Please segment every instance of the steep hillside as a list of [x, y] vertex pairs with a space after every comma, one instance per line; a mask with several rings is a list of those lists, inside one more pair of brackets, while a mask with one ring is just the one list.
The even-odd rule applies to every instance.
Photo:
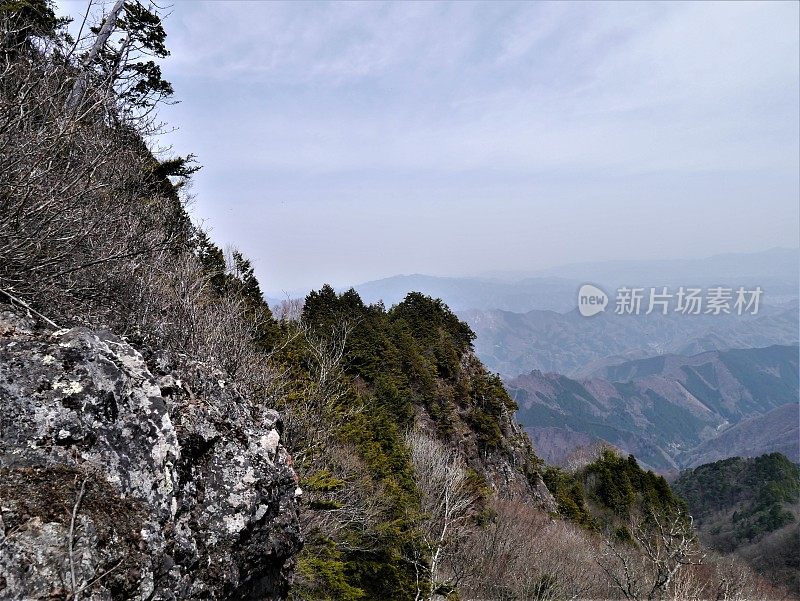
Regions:
[[673, 486], [674, 490], [686, 500], [701, 539], [711, 547], [726, 553], [733, 552], [747, 560], [762, 573], [768, 574], [774, 581], [789, 585], [797, 595], [800, 591], [800, 523], [800, 467], [778, 452], [754, 458], [746, 459], [736, 457], [708, 464], [683, 472]]
[[[339, 294], [327, 286], [308, 295], [302, 310], [303, 337], [280, 352], [292, 374], [290, 391], [283, 409], [288, 423], [287, 445], [294, 450], [304, 495], [307, 542], [293, 594], [300, 598], [336, 597], [409, 598], [416, 594], [418, 566], [402, 559], [430, 552], [419, 548], [418, 485], [406, 442], [406, 433], [415, 429], [425, 432], [446, 452], [462, 459], [476, 497], [472, 510], [476, 517], [495, 494], [547, 509], [553, 502], [539, 474], [540, 465], [525, 434], [512, 417], [516, 408], [497, 376], [487, 372], [471, 351], [474, 334], [442, 302], [415, 292], [387, 311], [382, 305], [366, 305], [354, 290]], [[349, 495], [365, 495], [376, 515], [360, 517], [340, 528], [331, 528], [341, 511], [354, 503]], [[316, 399], [312, 407], [292, 402], [294, 396]], [[315, 430], [324, 423], [328, 439], [318, 439]], [[361, 490], [350, 488], [350, 480]]]
[[[546, 445], [553, 437], [541, 428], [555, 428], [587, 434], [635, 454], [646, 464], [660, 470], [669, 470], [691, 462], [693, 448], [719, 436], [730, 425], [751, 417], [758, 417], [786, 404], [796, 404], [798, 397], [798, 348], [789, 346], [713, 352], [687, 357], [673, 355], [633, 361], [606, 368], [602, 371], [608, 378], [594, 378], [578, 381], [556, 374], [544, 374], [537, 371], [509, 380], [508, 387], [511, 395], [519, 404], [518, 418], [529, 430], [535, 446]], [[785, 444], [785, 433], [767, 430], [761, 432], [764, 438], [750, 444], [772, 450]]]
[[764, 348], [751, 348], [702, 353], [690, 356], [668, 355], [627, 362], [600, 370], [592, 376], [614, 382], [627, 383], [633, 382], [654, 387], [661, 381], [678, 383], [704, 406], [731, 421], [738, 421], [745, 416], [762, 414], [773, 408], [798, 400], [798, 346], [771, 346]]
[[764, 347], [772, 345], [793, 345], [798, 343], [798, 309], [796, 303], [786, 306], [762, 306], [757, 315], [686, 316], [678, 315], [620, 316], [608, 311], [587, 319], [574, 310], [564, 314], [551, 311], [535, 311], [520, 313], [496, 310], [486, 311], [464, 311], [459, 314], [476, 333], [476, 352], [488, 368], [509, 377], [535, 370], [560, 373], [575, 377], [588, 377], [591, 373], [608, 365], [665, 354], [689, 355], [714, 350]]
[[301, 539], [296, 472], [280, 439], [281, 417], [273, 410], [279, 382], [265, 355], [271, 334], [277, 333], [246, 259], [234, 251], [227, 259], [188, 218], [182, 189], [195, 169], [190, 157], [157, 156], [147, 147], [156, 104], [173, 93], [153, 58], [166, 57], [165, 32], [154, 6], [120, 2], [105, 17], [107, 38], [95, 38], [97, 29], [87, 27], [83, 46], [71, 38], [49, 1], [0, 2], [0, 273], [0, 515], [0, 597], [7, 599], [229, 599], [286, 597]]
[[[565, 442], [573, 439], [567, 432], [576, 432], [591, 436], [592, 441], [603, 440], [629, 453], [634, 453], [646, 465], [659, 470], [670, 470], [678, 467], [674, 455], [683, 447], [691, 447], [698, 443], [703, 432], [711, 432], [722, 423], [722, 419], [699, 406], [690, 399], [677, 399], [674, 404], [650, 388], [640, 389], [634, 385], [615, 383], [600, 380], [579, 382], [560, 375], [532, 372], [508, 382], [509, 393], [520, 406], [517, 417], [528, 430], [535, 448], [545, 446], [552, 437], [544, 428], [564, 430], [563, 438]], [[561, 454], [568, 454], [573, 449], [564, 449]], [[575, 440], [583, 446], [585, 441]]]
[[800, 403], [791, 403], [777, 408], [761, 416], [746, 419], [724, 430], [716, 437], [702, 443], [681, 458], [681, 463], [690, 467], [695, 467], [732, 456], [747, 457], [756, 457], [773, 451], [779, 452], [795, 463], [800, 463]]
[[537, 455], [549, 466], [568, 466], [587, 456], [594, 457], [597, 453], [597, 449], [611, 445], [587, 433], [550, 426], [539, 427], [529, 426], [524, 428], [530, 439], [535, 442]]

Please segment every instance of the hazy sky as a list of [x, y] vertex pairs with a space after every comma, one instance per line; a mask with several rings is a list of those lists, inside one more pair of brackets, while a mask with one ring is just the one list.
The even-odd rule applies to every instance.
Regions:
[[[799, 245], [799, 3], [453, 3], [352, 3], [176, 2], [166, 25], [172, 55], [163, 67], [181, 102], [160, 112], [163, 119], [179, 129], [166, 137], [179, 154], [196, 153], [204, 169], [195, 176], [193, 215], [207, 224], [218, 243], [234, 243], [254, 260], [263, 288], [272, 294], [323, 284], [348, 284], [401, 273], [461, 275], [491, 270], [532, 270], [569, 262], [604, 259], [689, 257]], [[77, 14], [83, 3], [61, 2], [64, 10]]]

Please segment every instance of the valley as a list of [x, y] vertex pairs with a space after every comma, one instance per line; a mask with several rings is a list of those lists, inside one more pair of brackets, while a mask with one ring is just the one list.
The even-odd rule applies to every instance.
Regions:
[[[794, 457], [798, 454], [789, 441], [797, 435], [797, 420], [789, 421], [782, 431], [752, 424], [754, 420], [763, 419], [772, 412], [781, 419], [798, 403], [798, 346], [773, 346], [764, 348], [712, 351], [691, 356], [665, 355], [626, 362], [600, 368], [590, 377], [573, 379], [559, 374], [535, 371], [506, 380], [509, 392], [519, 405], [518, 417], [540, 452], [558, 462], [584, 443], [586, 434], [594, 441], [603, 440], [627, 452], [654, 469], [667, 473], [693, 464], [695, 448], [701, 447], [704, 459], [719, 459], [719, 454], [751, 456], [753, 452], [764, 452], [779, 449]], [[558, 455], [547, 448], [553, 438], [554, 429], [562, 431]], [[736, 437], [734, 428], [738, 423], [749, 435]], [[715, 446], [714, 441], [723, 436], [728, 444]]]

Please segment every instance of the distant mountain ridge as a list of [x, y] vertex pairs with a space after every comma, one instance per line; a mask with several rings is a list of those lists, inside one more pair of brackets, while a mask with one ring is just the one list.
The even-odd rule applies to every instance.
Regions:
[[[563, 313], [575, 309], [577, 290], [586, 281], [599, 284], [610, 291], [619, 285], [654, 286], [701, 285], [762, 286], [773, 300], [796, 298], [800, 284], [800, 249], [777, 248], [761, 252], [726, 254], [697, 259], [628, 260], [576, 263], [540, 270], [490, 271], [478, 275], [450, 277], [421, 274], [401, 274], [351, 285], [335, 287], [340, 291], [353, 287], [367, 303], [383, 302], [387, 307], [401, 302], [408, 292], [417, 291], [442, 300], [454, 311], [479, 310], [501, 310], [522, 313], [534, 310], [549, 310]], [[301, 290], [288, 293], [274, 293], [268, 300], [272, 306], [287, 298], [303, 298], [311, 290]]]
[[474, 276], [446, 277], [421, 274], [398, 275], [365, 282], [353, 286], [367, 303], [381, 301], [388, 306], [401, 301], [409, 291], [418, 291], [443, 300], [452, 310], [483, 309], [498, 309], [516, 312], [525, 312], [536, 309], [563, 312], [574, 309], [578, 287], [585, 282], [593, 282], [612, 290], [620, 285], [637, 286], [708, 286], [719, 285], [742, 286], [762, 286], [773, 297], [797, 297], [800, 284], [800, 249], [776, 248], [761, 252], [725, 254], [696, 259], [628, 260], [576, 263], [541, 270], [521, 271], [492, 271]]
[[[577, 380], [558, 374], [535, 371], [507, 380], [507, 388], [520, 407], [517, 416], [545, 457], [550, 451], [540, 447], [554, 438], [552, 428], [589, 435], [595, 440], [604, 440], [635, 456], [646, 464], [661, 471], [668, 471], [692, 464], [692, 450], [718, 437], [732, 425], [747, 419], [763, 416], [780, 407], [798, 403], [798, 346], [773, 346], [764, 348], [709, 352], [687, 357], [674, 355], [633, 361], [606, 368], [599, 376]], [[765, 431], [757, 445], [759, 449], [774, 450], [773, 432]], [[568, 451], [565, 433], [558, 442], [564, 452]], [[729, 454], [737, 454], [736, 448], [728, 448]]]
[[581, 282], [555, 277], [526, 278], [513, 281], [475, 277], [441, 277], [418, 274], [394, 276], [361, 284], [354, 287], [366, 303], [383, 302], [387, 307], [402, 301], [409, 291], [419, 291], [427, 295], [444, 300], [451, 310], [458, 311], [475, 308], [527, 311], [536, 308], [564, 312], [575, 307], [575, 296]]
[[777, 408], [763, 415], [743, 420], [720, 433], [717, 437], [704, 442], [681, 458], [680, 463], [692, 467], [730, 457], [732, 448], [738, 456], [754, 457], [771, 452], [779, 452], [795, 463], [800, 463], [800, 403], [790, 403]]
[[[444, 277], [418, 274], [393, 276], [353, 286], [366, 304], [382, 302], [387, 307], [400, 303], [411, 290], [441, 299], [477, 333], [476, 352], [488, 368], [508, 378], [536, 369], [583, 377], [604, 365], [669, 353], [689, 355], [707, 351], [798, 343], [798, 295], [800, 267], [800, 249], [777, 249], [760, 252], [719, 255], [700, 259], [656, 260], [630, 260], [580, 263], [532, 272], [492, 271], [476, 277]], [[613, 295], [619, 284], [644, 287], [676, 286], [761, 286], [764, 291], [758, 315], [687, 316], [683, 315], [618, 316], [614, 314]], [[588, 319], [580, 316], [576, 309], [578, 289], [588, 281], [600, 285], [613, 299], [607, 311]], [[308, 290], [267, 299], [279, 315], [283, 300], [304, 298]]]
[[459, 312], [459, 316], [470, 324], [477, 337], [475, 344], [476, 351], [486, 366], [508, 378], [535, 370], [561, 373], [576, 377], [586, 377], [608, 365], [670, 353], [688, 356], [706, 351], [798, 344], [798, 304], [794, 302], [783, 307], [764, 305], [757, 315], [665, 315], [654, 314], [647, 316], [618, 315], [607, 312], [588, 318], [582, 316], [575, 310], [565, 314], [549, 311], [536, 311], [517, 313], [496, 310]]

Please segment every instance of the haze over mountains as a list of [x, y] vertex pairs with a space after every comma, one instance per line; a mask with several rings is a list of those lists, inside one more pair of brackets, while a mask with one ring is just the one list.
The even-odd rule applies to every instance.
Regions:
[[[664, 472], [697, 464], [694, 449], [701, 445], [704, 462], [733, 455], [749, 456], [755, 451], [772, 450], [776, 432], [770, 428], [747, 430], [752, 436], [761, 431], [762, 439], [731, 436], [726, 438], [726, 448], [709, 444], [730, 426], [748, 418], [763, 416], [787, 405], [796, 405], [798, 397], [798, 346], [773, 346], [765, 348], [709, 352], [691, 356], [669, 355], [628, 362], [604, 368], [591, 378], [577, 380], [558, 374], [536, 371], [508, 380], [508, 389], [519, 405], [518, 418], [526, 428], [538, 452], [557, 464], [571, 451], [586, 444], [587, 433], [593, 441], [604, 440], [635, 456], [649, 466]], [[798, 438], [797, 423], [795, 419], [782, 434], [784, 441]], [[549, 448], [554, 439], [554, 428], [562, 432], [557, 448]], [[798, 455], [796, 445], [785, 449], [791, 458]], [[785, 420], [788, 411], [781, 409], [775, 416]], [[569, 444], [570, 433], [577, 433], [574, 446]]]
[[371, 303], [382, 301], [388, 306], [399, 303], [410, 290], [417, 291], [444, 300], [453, 311], [461, 311], [469, 309], [496, 309], [523, 312], [535, 309], [558, 311], [567, 311], [575, 306], [575, 294], [581, 283], [572, 280], [558, 277], [529, 277], [513, 281], [479, 277], [450, 278], [416, 274], [412, 275], [400, 275], [361, 284], [355, 288], [365, 301]]
[[[798, 343], [798, 288], [800, 284], [800, 254], [797, 249], [773, 249], [764, 252], [720, 255], [703, 259], [647, 261], [613, 261], [575, 264], [527, 274], [496, 272], [479, 277], [448, 278], [422, 275], [395, 276], [355, 286], [365, 302], [382, 302], [388, 306], [400, 302], [408, 291], [415, 290], [441, 299], [466, 320], [477, 334], [476, 351], [488, 367], [509, 378], [536, 369], [574, 375], [583, 374], [610, 358], [616, 362], [668, 353], [693, 354], [705, 351]], [[660, 287], [698, 286], [760, 287], [764, 290], [758, 315], [687, 316], [671, 314], [636, 317], [614, 315], [613, 304], [603, 313], [586, 319], [576, 312], [577, 289], [586, 281], [599, 285], [612, 297], [619, 286]]]
[[800, 267], [798, 249], [776, 248], [756, 253], [731, 253], [696, 259], [650, 260], [627, 260], [578, 263], [541, 271], [539, 276], [550, 276], [583, 281], [593, 281], [616, 287], [622, 285], [664, 286], [715, 285], [720, 284], [773, 286], [775, 294], [786, 294], [796, 296]]
[[576, 309], [566, 313], [534, 310], [523, 314], [497, 310], [459, 312], [460, 317], [468, 322], [477, 335], [475, 346], [479, 355], [488, 367], [509, 378], [536, 369], [546, 372], [555, 372], [576, 376], [586, 375], [606, 364], [670, 353], [689, 355], [705, 351], [769, 346], [775, 344], [798, 344], [798, 305], [795, 301], [783, 306], [762, 306], [757, 315], [710, 315], [652, 314], [648, 316], [616, 315], [613, 310], [588, 318], [581, 316]]
[[524, 312], [536, 310], [568, 311], [575, 308], [577, 290], [582, 283], [591, 282], [605, 287], [608, 293], [621, 285], [650, 287], [669, 286], [761, 286], [765, 291], [765, 302], [782, 302], [797, 296], [800, 279], [800, 255], [797, 249], [778, 248], [756, 253], [725, 254], [701, 259], [651, 260], [628, 260], [580, 263], [530, 272], [492, 272], [473, 277], [443, 277], [417, 274], [392, 276], [354, 286], [365, 302], [383, 301], [386, 306], [399, 303], [411, 289], [444, 300], [451, 309], [458, 311], [473, 309]]
[[[763, 252], [728, 254], [698, 259], [587, 262], [527, 273], [497, 271], [474, 277], [442, 277], [423, 275], [399, 275], [355, 286], [365, 303], [398, 304], [412, 289], [443, 300], [474, 330], [476, 353], [489, 369], [500, 374], [520, 405], [518, 416], [545, 460], [562, 464], [572, 452], [608, 442], [632, 454], [649, 466], [664, 473], [737, 454], [750, 457], [776, 450], [798, 461], [798, 372], [800, 257], [798, 250], [777, 248]], [[616, 315], [613, 295], [620, 286], [648, 288], [666, 286], [673, 292], [679, 287], [761, 287], [764, 291], [757, 314], [685, 315], [671, 311], [666, 315]], [[605, 311], [591, 317], [581, 316], [576, 307], [578, 287], [588, 282], [602, 287], [611, 299]]]

